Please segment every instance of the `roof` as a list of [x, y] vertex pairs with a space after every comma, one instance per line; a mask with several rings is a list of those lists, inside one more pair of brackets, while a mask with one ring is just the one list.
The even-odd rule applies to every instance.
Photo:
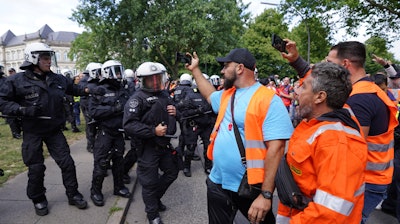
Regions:
[[27, 41], [38, 39], [43, 39], [50, 43], [71, 43], [79, 34], [79, 33], [64, 31], [55, 32], [46, 24], [37, 31], [33, 33], [26, 34], [17, 36], [10, 30], [9, 30], [1, 36], [0, 46], [3, 46], [8, 47], [13, 46], [24, 45], [26, 40]]

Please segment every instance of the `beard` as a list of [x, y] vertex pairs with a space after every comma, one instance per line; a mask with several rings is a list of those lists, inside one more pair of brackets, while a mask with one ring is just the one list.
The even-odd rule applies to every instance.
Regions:
[[230, 78], [225, 77], [225, 78], [224, 82], [223, 87], [225, 90], [229, 89], [233, 87], [235, 80], [236, 82], [237, 76], [236, 71], [232, 74], [234, 75]]
[[299, 106], [299, 114], [302, 119], [307, 119], [307, 120], [311, 117], [312, 111], [312, 107], [307, 105], [305, 106]]

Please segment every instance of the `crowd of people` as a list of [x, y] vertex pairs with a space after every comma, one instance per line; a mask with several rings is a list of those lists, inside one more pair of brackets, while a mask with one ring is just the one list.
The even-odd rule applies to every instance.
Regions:
[[[137, 162], [137, 178], [143, 188], [142, 195], [149, 224], [163, 223], [160, 214], [166, 207], [161, 199], [180, 171], [188, 178], [192, 176], [191, 163], [201, 157], [206, 178], [208, 223], [233, 223], [238, 210], [253, 223], [365, 223], [373, 210], [381, 204], [383, 210], [400, 217], [400, 163], [398, 114], [400, 70], [392, 63], [374, 55], [374, 60], [382, 66], [382, 70], [373, 75], [367, 75], [364, 67], [366, 56], [365, 44], [355, 41], [341, 42], [331, 48], [323, 62], [310, 65], [298, 54], [295, 42], [285, 38], [287, 51], [281, 53], [297, 73], [298, 81], [276, 75], [261, 79], [256, 66], [256, 59], [250, 51], [244, 48], [233, 49], [224, 57], [216, 57], [221, 66], [221, 75], [208, 76], [199, 69], [200, 58], [195, 52], [187, 54], [192, 60], [184, 65], [188, 72], [181, 74], [178, 80], [171, 80], [163, 63], [145, 61], [136, 69], [127, 69], [117, 60], [89, 63], [81, 74], [75, 75], [68, 69], [56, 74], [50, 70], [54, 50], [42, 43], [28, 44], [25, 50], [26, 61], [20, 66], [21, 72], [11, 75], [16, 69], [9, 69], [10, 75], [6, 78], [1, 66], [0, 111], [7, 117], [14, 138], [22, 138], [22, 158], [28, 169], [27, 196], [32, 200], [36, 214], [42, 216], [48, 214], [48, 204], [45, 193], [43, 143], [60, 168], [69, 204], [81, 209], [87, 208], [87, 202], [78, 190], [75, 165], [63, 132], [68, 121], [73, 132], [79, 132], [81, 110], [84, 118], [88, 152], [93, 153], [94, 159], [90, 197], [94, 205], [103, 206], [106, 201], [102, 192], [103, 182], [109, 168], [112, 172], [114, 195], [128, 198], [132, 193], [124, 186], [131, 181], [129, 171]], [[272, 195], [276, 188], [280, 199], [277, 215], [272, 212]], [[245, 195], [242, 189], [248, 185], [255, 194]], [[176, 148], [171, 143], [171, 138], [180, 138]], [[130, 142], [130, 149], [125, 153], [125, 141]], [[289, 187], [294, 187], [300, 191], [295, 196]], [[283, 173], [291, 178], [283, 180]]]

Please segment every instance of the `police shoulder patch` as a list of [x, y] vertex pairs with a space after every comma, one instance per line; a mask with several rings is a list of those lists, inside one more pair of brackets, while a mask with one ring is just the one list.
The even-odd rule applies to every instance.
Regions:
[[139, 104], [138, 100], [137, 99], [133, 99], [129, 101], [129, 107], [132, 108], [136, 108]]

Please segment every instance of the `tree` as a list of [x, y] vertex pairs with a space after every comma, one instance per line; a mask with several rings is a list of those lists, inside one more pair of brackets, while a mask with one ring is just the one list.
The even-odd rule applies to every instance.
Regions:
[[384, 69], [381, 65], [377, 63], [372, 61], [372, 54], [374, 54], [385, 59], [397, 64], [398, 62], [394, 59], [394, 55], [388, 51], [387, 41], [383, 38], [378, 36], [374, 36], [365, 41], [366, 48], [367, 54], [367, 58], [365, 68], [367, 73], [374, 74], [379, 71]]
[[175, 61], [175, 52], [191, 52], [196, 51], [201, 57], [203, 68], [218, 67], [214, 59], [216, 55], [224, 54], [238, 44], [238, 40], [244, 31], [243, 27], [249, 18], [249, 14], [243, 13], [247, 6], [240, 1], [228, 0], [173, 0], [169, 1], [157, 0], [153, 1], [135, 0], [122, 0], [118, 2], [111, 0], [83, 0], [74, 12], [72, 18], [88, 30], [88, 34], [82, 37], [78, 37], [78, 41], [74, 42], [72, 46], [72, 53], [79, 56], [84, 52], [93, 54], [94, 56], [78, 57], [78, 61], [82, 60], [110, 58], [120, 60], [126, 67], [134, 68], [144, 61], [157, 61], [163, 63], [176, 78], [179, 74], [179, 69], [183, 69], [183, 65]]
[[305, 15], [318, 18], [326, 23], [330, 27], [337, 27], [331, 31], [334, 32], [340, 28], [346, 28], [349, 35], [357, 36], [360, 26], [363, 25], [367, 28], [367, 34], [374, 36], [378, 36], [385, 37], [389, 42], [398, 38], [397, 33], [400, 27], [400, 2], [397, 0], [382, 0], [378, 1], [374, 0], [349, 0], [327, 1], [290, 0], [286, 0], [283, 9], [286, 12], [292, 15], [297, 15], [291, 9], [296, 9]]

